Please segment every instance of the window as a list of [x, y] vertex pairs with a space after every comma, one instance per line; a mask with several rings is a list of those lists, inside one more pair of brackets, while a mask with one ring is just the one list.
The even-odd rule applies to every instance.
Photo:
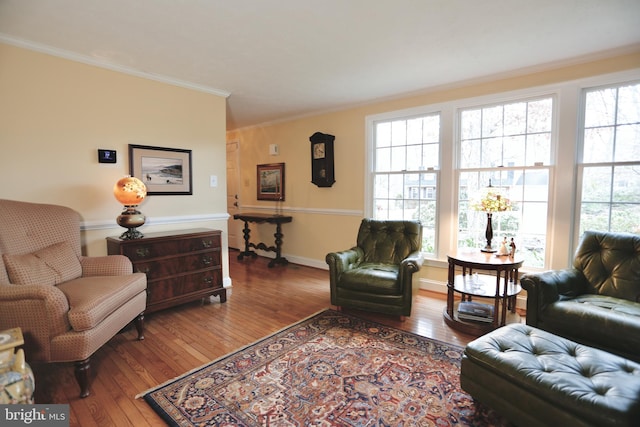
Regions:
[[640, 232], [640, 68], [618, 73], [466, 99], [458, 99], [367, 116], [367, 172], [365, 188], [365, 216], [380, 218], [420, 218], [424, 227], [424, 251], [427, 264], [439, 268], [446, 266], [446, 256], [462, 246], [481, 250], [486, 244], [487, 216], [485, 212], [475, 211], [472, 204], [490, 182], [512, 200], [513, 210], [492, 214], [493, 245], [497, 247], [504, 237], [513, 238], [528, 270], [564, 268], [570, 265], [580, 234], [587, 229]]
[[640, 82], [613, 86], [587, 89], [584, 93], [584, 120], [581, 138], [582, 142], [581, 159], [578, 166], [581, 184], [579, 208], [579, 236], [586, 230], [640, 233]]
[[438, 175], [440, 148], [440, 114], [436, 113], [420, 116], [377, 121], [373, 125], [374, 132], [373, 143], [373, 218], [378, 219], [409, 220], [420, 220], [423, 226], [423, 252], [435, 254]]
[[474, 199], [486, 186], [491, 185], [512, 201], [512, 210], [493, 214], [492, 222], [494, 234], [493, 241], [494, 246], [505, 237], [509, 240], [513, 237], [527, 265], [533, 267], [543, 267], [546, 253], [547, 216], [549, 191], [554, 102], [552, 96], [538, 99], [516, 101], [508, 103], [463, 109], [459, 113], [458, 200], [458, 247], [480, 248], [486, 245], [485, 232], [488, 218], [486, 213], [472, 210]]

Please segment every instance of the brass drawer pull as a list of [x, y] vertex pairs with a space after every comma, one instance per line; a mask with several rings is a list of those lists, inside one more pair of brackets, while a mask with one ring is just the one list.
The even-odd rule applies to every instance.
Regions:
[[203, 265], [207, 266], [212, 264], [213, 260], [214, 259], [210, 256], [204, 256], [203, 255], [202, 260]]
[[213, 278], [209, 276], [203, 278], [203, 282], [208, 285], [211, 285], [213, 282]]
[[202, 242], [202, 246], [205, 248], [210, 248], [213, 244], [214, 243], [210, 240], [207, 241], [203, 240]]
[[149, 256], [150, 252], [148, 247], [142, 247], [144, 248], [140, 248], [136, 249], [136, 253], [139, 257], [143, 258]]

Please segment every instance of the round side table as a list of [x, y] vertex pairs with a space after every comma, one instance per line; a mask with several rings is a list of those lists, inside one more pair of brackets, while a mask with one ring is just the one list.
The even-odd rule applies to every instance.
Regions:
[[[515, 297], [520, 293], [522, 288], [518, 283], [518, 270], [522, 265], [524, 261], [522, 257], [500, 256], [493, 253], [487, 253], [475, 251], [461, 251], [448, 257], [447, 305], [443, 313], [444, 320], [450, 327], [472, 335], [481, 335], [508, 323], [520, 322], [520, 318], [515, 311]], [[473, 297], [492, 298], [493, 302], [492, 316], [479, 316], [476, 320], [460, 319], [458, 312], [460, 303], [473, 301]], [[461, 294], [461, 301], [455, 301], [455, 293]], [[484, 273], [479, 275], [478, 270]]]

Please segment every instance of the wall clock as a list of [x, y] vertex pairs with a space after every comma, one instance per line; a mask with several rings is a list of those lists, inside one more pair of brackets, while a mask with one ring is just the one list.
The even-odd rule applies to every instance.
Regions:
[[331, 187], [335, 181], [334, 174], [334, 142], [335, 136], [318, 132], [316, 132], [309, 138], [311, 142], [311, 165], [312, 177], [311, 182], [319, 187]]

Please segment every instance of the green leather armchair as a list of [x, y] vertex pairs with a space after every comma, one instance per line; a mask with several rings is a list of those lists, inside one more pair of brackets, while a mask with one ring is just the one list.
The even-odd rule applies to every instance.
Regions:
[[640, 363], [640, 235], [627, 233], [613, 233], [586, 231], [575, 254], [572, 268], [527, 274], [521, 278], [521, 285], [527, 292], [527, 308], [526, 321], [528, 325], [542, 329], [589, 346], [602, 349], [636, 361]]
[[351, 249], [327, 254], [326, 261], [329, 266], [331, 303], [339, 308], [346, 307], [389, 314], [398, 315], [402, 318], [411, 314], [413, 294], [417, 289], [418, 282], [416, 273], [420, 270], [423, 260], [421, 255], [422, 227], [419, 221], [400, 221], [363, 219], [359, 228], [356, 246]]

